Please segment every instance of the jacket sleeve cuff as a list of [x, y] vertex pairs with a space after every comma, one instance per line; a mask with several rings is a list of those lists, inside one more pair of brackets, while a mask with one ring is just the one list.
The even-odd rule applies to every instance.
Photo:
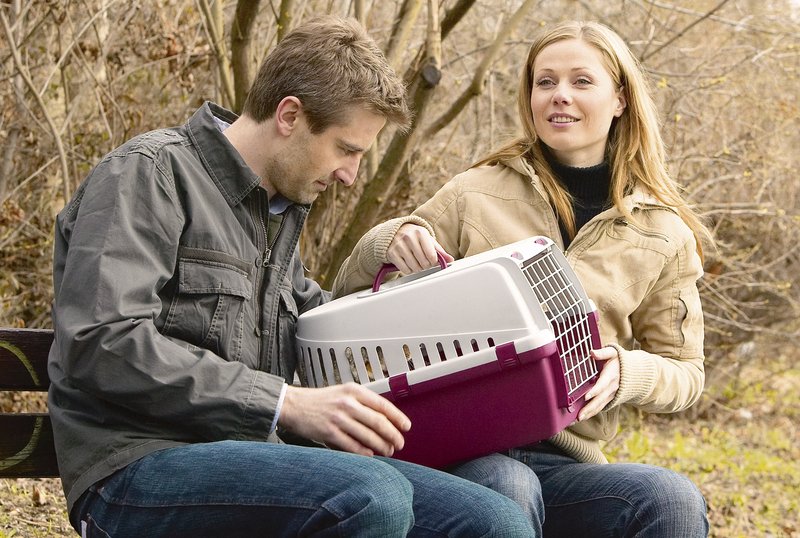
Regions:
[[367, 255], [364, 260], [365, 266], [368, 270], [372, 270], [376, 273], [384, 263], [387, 263], [387, 254], [388, 248], [400, 227], [409, 223], [421, 226], [427, 229], [430, 234], [435, 237], [432, 227], [423, 218], [413, 215], [392, 219], [374, 228], [363, 237], [363, 248]]
[[620, 376], [619, 387], [614, 398], [608, 405], [608, 409], [627, 403], [641, 403], [652, 393], [657, 377], [657, 371], [656, 364], [644, 353], [635, 350], [627, 351], [617, 344], [608, 344], [617, 350], [620, 366]]
[[411, 215], [392, 219], [376, 226], [371, 229], [359, 240], [350, 256], [345, 261], [341, 267], [332, 287], [333, 297], [339, 297], [370, 286], [375, 276], [379, 271], [382, 265], [387, 262], [387, 250], [399, 228], [404, 224], [409, 223], [416, 224], [425, 228], [433, 236], [433, 231], [431, 227], [423, 218]]
[[280, 408], [286, 389], [286, 383], [282, 378], [259, 371], [253, 370], [254, 375], [250, 393], [245, 403], [244, 414], [239, 431], [235, 438], [239, 440], [265, 440], [272, 431], [277, 423]]

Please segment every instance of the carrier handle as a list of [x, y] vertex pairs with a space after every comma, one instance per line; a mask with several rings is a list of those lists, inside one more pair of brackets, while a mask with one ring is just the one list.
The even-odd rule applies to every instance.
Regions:
[[[372, 292], [378, 292], [386, 275], [390, 273], [398, 270], [394, 264], [390, 263], [385, 263], [381, 268], [377, 274], [373, 283]], [[442, 253], [438, 251], [436, 253], [440, 268], [444, 270], [447, 266], [447, 262]]]

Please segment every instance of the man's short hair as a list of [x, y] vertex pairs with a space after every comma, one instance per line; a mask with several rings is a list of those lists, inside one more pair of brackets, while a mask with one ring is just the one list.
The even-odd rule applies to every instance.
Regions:
[[288, 96], [294, 96], [301, 100], [312, 133], [319, 133], [333, 124], [343, 124], [347, 106], [360, 104], [404, 129], [410, 122], [410, 114], [406, 100], [405, 86], [395, 71], [391, 68], [379, 47], [356, 20], [332, 16], [324, 16], [312, 20], [292, 30], [263, 61], [244, 105], [244, 113], [259, 123], [273, 116], [281, 100]]

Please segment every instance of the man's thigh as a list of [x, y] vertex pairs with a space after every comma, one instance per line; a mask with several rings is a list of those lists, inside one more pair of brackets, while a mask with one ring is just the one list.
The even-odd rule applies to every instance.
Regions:
[[[78, 507], [90, 526], [114, 536], [269, 536], [326, 535], [321, 529], [330, 528], [333, 535], [343, 532], [341, 522], [356, 513], [350, 524], [365, 530], [373, 523], [408, 529], [413, 522], [411, 515], [412, 488], [400, 473], [379, 460], [330, 450], [260, 442], [225, 441], [190, 445], [158, 451], [139, 460], [93, 487], [85, 504]], [[385, 522], [366, 521], [370, 511], [362, 509], [375, 498], [388, 499], [398, 514], [388, 514]]]

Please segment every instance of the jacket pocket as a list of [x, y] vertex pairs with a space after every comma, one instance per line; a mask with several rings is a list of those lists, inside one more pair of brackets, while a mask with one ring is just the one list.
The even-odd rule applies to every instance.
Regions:
[[178, 263], [178, 280], [176, 293], [171, 304], [163, 332], [168, 335], [209, 350], [228, 360], [240, 360], [244, 325], [244, 304], [252, 298], [253, 286], [246, 273], [236, 267], [222, 263], [193, 259], [180, 259]]
[[680, 357], [694, 357], [702, 354], [704, 335], [704, 323], [699, 293], [696, 284], [679, 289], [679, 300], [677, 304], [676, 322], [680, 337]]

